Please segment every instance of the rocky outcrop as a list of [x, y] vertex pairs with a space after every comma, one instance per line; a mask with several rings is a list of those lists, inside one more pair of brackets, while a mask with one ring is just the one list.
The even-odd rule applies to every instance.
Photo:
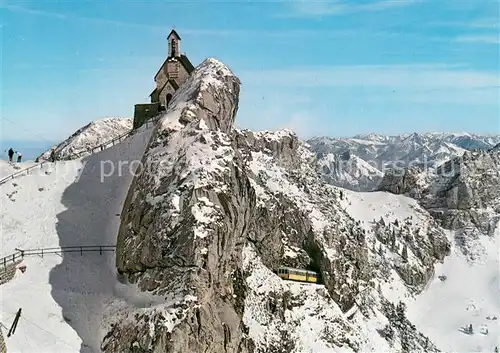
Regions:
[[[223, 63], [208, 58], [193, 73], [188, 80], [176, 93], [167, 112], [160, 120], [142, 160], [142, 171], [135, 179], [126, 199], [118, 239], [116, 265], [122, 281], [136, 287], [150, 298], [150, 305], [118, 305], [109, 309], [102, 346], [103, 352], [222, 353], [296, 353], [318, 349], [332, 353], [338, 346], [354, 352], [387, 344], [385, 338], [366, 340], [357, 331], [363, 331], [372, 313], [350, 322], [345, 314], [355, 308], [362, 291], [379, 296], [375, 290], [378, 270], [371, 259], [365, 231], [339, 204], [339, 191], [321, 180], [315, 155], [292, 132], [285, 130], [274, 133], [233, 129], [233, 124], [238, 107], [239, 81]], [[282, 280], [274, 273], [282, 265], [318, 271], [322, 285], [304, 285]], [[435, 244], [430, 241], [421, 258], [431, 264], [442, 256]], [[375, 317], [384, 311], [380, 300], [372, 310]], [[423, 344], [415, 343], [415, 351], [424, 351]], [[416, 328], [409, 334], [417, 336]]]
[[[248, 347], [241, 319], [234, 307], [233, 275], [241, 260], [241, 250], [248, 231], [250, 213], [254, 206], [255, 196], [236, 152], [232, 149], [230, 135], [238, 105], [239, 81], [227, 68], [213, 60], [206, 60], [173, 99], [170, 110], [158, 127], [144, 156], [143, 163], [146, 169], [135, 181], [126, 200], [117, 246], [117, 268], [129, 281], [138, 285], [141, 290], [166, 297], [180, 298], [179, 304], [164, 303], [161, 310], [153, 309], [139, 316], [134, 324], [117, 326], [104, 341], [103, 348], [106, 352], [126, 351], [136, 345], [139, 352], [248, 352]], [[163, 324], [175, 312], [170, 330]], [[144, 335], [152, 324], [155, 328], [153, 335]], [[167, 308], [170, 313], [161, 312]]]
[[422, 168], [416, 167], [412, 167], [410, 168], [398, 168], [390, 169], [384, 176], [380, 182], [377, 189], [380, 191], [387, 191], [396, 194], [403, 194], [418, 199], [422, 197], [422, 195], [426, 193], [430, 176]]
[[[450, 160], [439, 167], [435, 173], [431, 173], [417, 169], [406, 169], [399, 173], [387, 172], [379, 186], [379, 190], [408, 195], [420, 201], [422, 205], [443, 222], [444, 227], [458, 229], [473, 225], [490, 235], [494, 228], [491, 224], [491, 213], [500, 214], [500, 191], [498, 187], [500, 180], [500, 153], [494, 149], [489, 151], [482, 151], [466, 152], [463, 157]], [[498, 215], [492, 218], [497, 219]]]
[[374, 166], [348, 151], [339, 155], [328, 153], [321, 156], [318, 161], [319, 167], [325, 181], [333, 185], [357, 191], [370, 191], [375, 190], [383, 177], [383, 173]]

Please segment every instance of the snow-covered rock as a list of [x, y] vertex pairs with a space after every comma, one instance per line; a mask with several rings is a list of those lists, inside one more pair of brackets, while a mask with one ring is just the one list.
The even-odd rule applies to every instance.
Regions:
[[53, 147], [39, 156], [39, 160], [50, 160], [51, 150], [55, 149], [56, 158], [59, 160], [67, 160], [81, 157], [89, 154], [95, 148], [131, 131], [133, 123], [133, 119], [129, 118], [113, 117], [108, 117], [91, 122], [79, 129], [64, 141]]
[[481, 216], [487, 214], [486, 219], [490, 219], [492, 215], [500, 215], [500, 152], [494, 148], [488, 151], [477, 151], [467, 152], [461, 157], [457, 157], [443, 164], [433, 173], [416, 168], [388, 172], [384, 177], [379, 186], [379, 190], [388, 191], [393, 193], [410, 195], [420, 201], [425, 208], [429, 210], [444, 222], [445, 226], [454, 229], [463, 228], [473, 225], [491, 234], [493, 228], [492, 224]]
[[322, 156], [319, 160], [319, 165], [326, 181], [334, 185], [354, 190], [368, 190], [372, 189], [374, 185], [378, 185], [384, 174], [375, 166], [370, 165], [368, 162], [355, 155], [352, 155], [348, 150], [340, 155], [329, 153]]
[[410, 195], [416, 199], [446, 228], [454, 231], [454, 241], [464, 254], [474, 261], [483, 250], [481, 236], [493, 237], [500, 222], [500, 151], [492, 149], [488, 151], [482, 150], [467, 152], [463, 155], [447, 162], [437, 169], [436, 173], [430, 174], [417, 169], [405, 170], [399, 175], [392, 173], [386, 174], [380, 184], [379, 189], [394, 193]]
[[[142, 160], [143, 172], [137, 176], [127, 196], [118, 237], [117, 268], [123, 277], [142, 291], [169, 299], [163, 305], [110, 312], [105, 321], [110, 324], [101, 348], [106, 352], [131, 350], [172, 353], [189, 352], [231, 353], [306, 352], [350, 352], [407, 347], [415, 351], [434, 351], [436, 347], [405, 319], [404, 309], [394, 316], [391, 302], [376, 290], [390, 272], [402, 283], [410, 283], [414, 293], [420, 292], [432, 271], [433, 264], [443, 259], [449, 248], [446, 238], [433, 222], [418, 229], [411, 219], [401, 219], [400, 231], [396, 233], [398, 248], [391, 249], [389, 237], [396, 228], [388, 224], [376, 226], [369, 222], [364, 226], [347, 212], [342, 191], [324, 182], [319, 174], [315, 156], [292, 131], [256, 132], [235, 129], [233, 125], [238, 105], [239, 81], [219, 60], [206, 59], [175, 94], [168, 110], [160, 120]], [[283, 264], [318, 271], [322, 279], [322, 284], [301, 284], [282, 281], [275, 272]], [[391, 326], [392, 335], [372, 334]], [[369, 250], [373, 239], [378, 245], [376, 251]], [[406, 246], [406, 255], [401, 255], [401, 248]], [[382, 261], [385, 251], [390, 254]]]

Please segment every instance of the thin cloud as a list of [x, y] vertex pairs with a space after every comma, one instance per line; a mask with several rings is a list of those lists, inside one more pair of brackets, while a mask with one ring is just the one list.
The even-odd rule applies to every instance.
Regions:
[[430, 65], [424, 65], [372, 66], [346, 66], [315, 68], [290, 68], [278, 70], [240, 72], [239, 76], [243, 84], [250, 89], [255, 89], [264, 87], [284, 93], [290, 91], [302, 91], [311, 93], [330, 91], [332, 96], [344, 92], [359, 92], [359, 96], [353, 95], [361, 104], [367, 103], [386, 104], [399, 104], [412, 103], [425, 105], [440, 104], [490, 106], [498, 107], [498, 95], [500, 91], [500, 82], [497, 72], [479, 71], [470, 70], [464, 67], [447, 67], [443, 65]]
[[32, 15], [43, 16], [62, 19], [66, 19], [70, 18], [67, 15], [59, 13], [33, 9], [21, 6], [16, 5], [2, 4], [0, 7], [3, 8], [7, 9], [8, 11], [27, 14]]
[[[329, 37], [339, 37], [355, 35], [360, 31], [350, 29], [328, 30], [291, 29], [283, 30], [269, 30], [271, 31], [252, 29], [210, 29], [182, 28], [182, 34], [188, 36], [204, 36], [233, 37], [254, 36], [276, 38], [287, 38], [308, 37], [321, 36], [322, 38]], [[134, 23], [107, 19], [86, 17], [32, 9], [26, 7], [15, 5], [6, 5], [2, 7], [10, 11], [29, 15], [49, 17], [64, 20], [74, 20], [109, 26], [139, 29], [156, 33], [167, 32], [171, 30], [171, 27], [167, 26]]]
[[[294, 28], [283, 30], [238, 29], [182, 28], [182, 33], [186, 36], [205, 36], [228, 37], [245, 37], [254, 36], [270, 38], [289, 38], [310, 37], [333, 38], [356, 36], [362, 33], [366, 33], [372, 36], [400, 36], [405, 34], [381, 30], [375, 31], [355, 29], [317, 30]], [[61, 20], [81, 21], [99, 25], [137, 29], [157, 33], [167, 32], [171, 30], [171, 26], [144, 24], [100, 18], [87, 17], [33, 9], [22, 6], [14, 5], [6, 5], [2, 7], [12, 12], [16, 12], [29, 15], [49, 17]], [[383, 0], [372, 4], [356, 5], [349, 5], [349, 7], [374, 11], [397, 6], [407, 5], [421, 0], [410, 0], [388, 1]], [[310, 2], [313, 7], [318, 4], [325, 4], [321, 2]]]
[[311, 124], [312, 121], [314, 121], [314, 117], [309, 114], [305, 112], [297, 112], [293, 113], [287, 122], [279, 127], [279, 129], [287, 129], [291, 130], [295, 132], [299, 138], [303, 139], [307, 139], [312, 137], [315, 133], [315, 129], [317, 128], [316, 124]]
[[499, 17], [495, 18], [483, 18], [477, 19], [470, 21], [442, 21], [430, 22], [425, 25], [431, 27], [458, 27], [480, 29], [499, 29]]
[[459, 66], [433, 65], [427, 64], [410, 65], [338, 66], [332, 67], [290, 68], [274, 70], [252, 71], [245, 71], [240, 74], [242, 81], [245, 85], [257, 85], [280, 86], [292, 88], [315, 87], [361, 87], [384, 88], [427, 91], [434, 90], [447, 90], [489, 88], [498, 89], [500, 84], [498, 74], [493, 72], [468, 70]]
[[455, 37], [455, 42], [468, 43], [473, 43], [494, 44], [500, 44], [500, 37], [497, 33], [497, 35], [474, 35], [460, 36], [456, 38]]
[[22, 6], [16, 5], [10, 5], [6, 4], [8, 5], [3, 5], [3, 9], [4, 8], [11, 12], [37, 16], [41, 16], [54, 18], [64, 20], [77, 20], [94, 23], [114, 26], [119, 27], [141, 28], [145, 29], [154, 30], [170, 29], [169, 27], [149, 25], [143, 24], [139, 24], [106, 19], [77, 16], [56, 12], [41, 10], [34, 9]]
[[367, 12], [381, 11], [409, 6], [420, 2], [423, 0], [382, 0], [369, 3], [361, 4], [354, 2], [350, 2], [343, 0], [334, 0], [332, 1], [297, 1], [291, 3], [291, 11], [283, 14], [279, 14], [278, 17], [326, 16], [344, 14], [348, 13]]

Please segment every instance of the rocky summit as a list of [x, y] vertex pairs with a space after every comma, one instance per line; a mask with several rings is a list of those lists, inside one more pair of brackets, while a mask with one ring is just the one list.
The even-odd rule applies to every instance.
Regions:
[[[409, 320], [404, 302], [394, 302], [384, 291], [388, 284], [400, 283], [410, 295], [418, 295], [434, 272], [434, 264], [440, 262], [449, 252], [450, 245], [443, 231], [429, 214], [416, 203], [408, 207], [416, 211], [412, 217], [391, 213], [379, 219], [356, 211], [358, 196], [324, 182], [316, 155], [292, 131], [256, 132], [235, 129], [234, 124], [238, 108], [240, 81], [225, 65], [214, 59], [206, 59], [178, 91], [152, 135], [142, 160], [142, 171], [134, 179], [124, 205], [118, 238], [116, 264], [122, 281], [135, 286], [151, 299], [147, 305], [112, 307], [106, 313], [106, 333], [100, 348], [105, 352], [206, 353], [279, 353], [393, 351], [436, 352], [440, 349]], [[321, 284], [308, 284], [282, 280], [275, 272], [281, 265], [313, 270], [320, 274]], [[401, 207], [403, 200], [391, 199]]]

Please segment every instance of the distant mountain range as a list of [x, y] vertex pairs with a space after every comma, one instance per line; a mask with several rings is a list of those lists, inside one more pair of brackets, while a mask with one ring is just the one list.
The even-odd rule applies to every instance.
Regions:
[[464, 133], [414, 133], [392, 136], [373, 134], [357, 135], [351, 138], [316, 137], [306, 141], [317, 155], [324, 177], [329, 183], [357, 191], [371, 191], [376, 189], [384, 174], [388, 169], [417, 166], [432, 170], [443, 163], [453, 158], [462, 156], [466, 150], [487, 150], [493, 148], [500, 143], [500, 135], [484, 135]]

